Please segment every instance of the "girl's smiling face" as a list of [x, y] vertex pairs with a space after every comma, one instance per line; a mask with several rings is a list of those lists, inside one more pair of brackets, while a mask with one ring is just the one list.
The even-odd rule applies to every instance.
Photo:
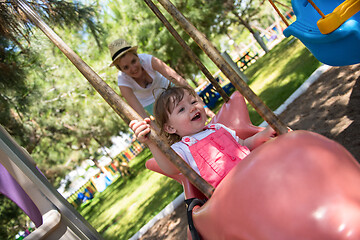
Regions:
[[185, 91], [182, 100], [175, 105], [172, 111], [169, 115], [169, 118], [167, 122], [164, 126], [164, 130], [170, 134], [176, 134], [182, 137], [192, 135], [199, 132], [203, 130], [207, 119], [204, 107], [199, 103], [197, 98]]

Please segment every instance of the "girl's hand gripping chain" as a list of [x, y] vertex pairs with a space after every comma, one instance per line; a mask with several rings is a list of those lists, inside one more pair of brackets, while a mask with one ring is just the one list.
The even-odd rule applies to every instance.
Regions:
[[150, 127], [150, 122], [151, 122], [150, 118], [145, 118], [143, 121], [133, 120], [130, 122], [129, 126], [134, 132], [136, 137], [141, 143], [148, 144], [150, 140], [148, 136], [151, 130]]

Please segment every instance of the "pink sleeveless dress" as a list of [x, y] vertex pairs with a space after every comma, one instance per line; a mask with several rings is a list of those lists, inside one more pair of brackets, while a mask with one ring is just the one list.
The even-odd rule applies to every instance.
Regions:
[[243, 159], [250, 153], [250, 150], [245, 146], [240, 145], [228, 131], [223, 128], [217, 130], [210, 125], [210, 128], [216, 130], [202, 140], [197, 140], [191, 137], [186, 137], [181, 140], [188, 146], [193, 157], [198, 167], [201, 176], [210, 184], [215, 188], [234, 166]]

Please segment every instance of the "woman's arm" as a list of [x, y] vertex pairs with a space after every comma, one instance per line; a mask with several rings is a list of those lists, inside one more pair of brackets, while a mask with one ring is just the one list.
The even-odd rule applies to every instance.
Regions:
[[[151, 61], [153, 69], [160, 73], [161, 74], [166, 78], [173, 83], [178, 86], [181, 85], [190, 86], [186, 80], [181, 77], [178, 73], [162, 61], [156, 57], [152, 56], [152, 60]], [[208, 117], [212, 118], [216, 115], [208, 108], [205, 108], [205, 111]], [[205, 102], [204, 104], [202, 100], [198, 95], [198, 99], [205, 107]]]
[[143, 118], [149, 117], [148, 116], [148, 115], [143, 107], [135, 95], [132, 89], [128, 87], [123, 86], [119, 86], [121, 94], [126, 100], [129, 105]]
[[179, 173], [179, 170], [170, 161], [163, 152], [159, 149], [157, 145], [151, 141], [148, 137], [149, 132], [150, 133], [151, 129], [149, 124], [151, 122], [149, 118], [146, 118], [142, 121], [132, 120], [129, 125], [129, 127], [133, 130], [136, 137], [139, 141], [147, 145], [148, 146], [160, 168], [166, 173], [170, 175], [171, 175]]
[[159, 59], [153, 56], [152, 57], [151, 62], [153, 69], [161, 74], [170, 81], [176, 85], [188, 85], [187, 81], [178, 74], [177, 72], [162, 61]]

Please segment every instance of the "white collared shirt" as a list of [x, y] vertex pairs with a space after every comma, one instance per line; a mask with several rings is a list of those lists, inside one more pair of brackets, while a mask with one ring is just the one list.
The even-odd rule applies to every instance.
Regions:
[[153, 56], [148, 54], [137, 54], [140, 60], [140, 64], [153, 80], [152, 84], [148, 84], [146, 88], [141, 87], [134, 79], [125, 73], [119, 70], [118, 79], [118, 86], [123, 86], [128, 87], [132, 89], [135, 95], [141, 104], [141, 105], [145, 107], [155, 102], [155, 100], [160, 94], [163, 90], [163, 89], [168, 87], [170, 81], [161, 74], [153, 69], [151, 62]]

